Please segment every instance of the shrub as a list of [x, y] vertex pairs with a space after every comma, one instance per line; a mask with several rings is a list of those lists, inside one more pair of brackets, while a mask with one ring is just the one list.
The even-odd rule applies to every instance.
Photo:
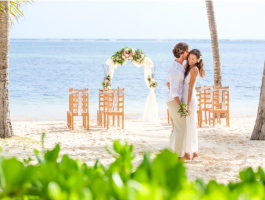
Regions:
[[108, 152], [116, 159], [107, 169], [97, 160], [94, 166], [90, 167], [78, 160], [71, 159], [68, 155], [63, 155], [60, 161], [57, 161], [60, 149], [60, 145], [56, 145], [54, 149], [45, 151], [43, 156], [35, 149], [35, 154], [38, 160], [38, 165], [31, 165], [29, 159], [22, 162], [15, 158], [8, 158], [0, 157], [0, 199], [6, 200], [17, 199], [26, 200], [41, 199], [46, 200], [50, 199], [59, 200], [87, 200], [91, 199], [102, 200], [126, 199], [131, 200], [142, 200], [153, 199], [157, 200], [186, 199], [201, 199], [205, 200], [212, 199], [228, 200], [233, 199], [265, 199], [265, 174], [261, 167], [255, 173], [251, 167], [239, 173], [241, 181], [237, 183], [229, 183], [228, 185], [220, 184], [213, 180], [206, 184], [203, 180], [199, 179], [195, 181], [188, 181], [185, 173], [185, 169], [183, 161], [178, 161], [177, 154], [165, 149], [152, 160], [150, 157], [150, 152], [146, 152], [140, 165], [133, 171], [132, 161], [135, 156], [133, 153], [133, 146], [126, 143], [122, 146], [119, 141], [114, 141], [113, 146], [114, 152], [107, 148]]

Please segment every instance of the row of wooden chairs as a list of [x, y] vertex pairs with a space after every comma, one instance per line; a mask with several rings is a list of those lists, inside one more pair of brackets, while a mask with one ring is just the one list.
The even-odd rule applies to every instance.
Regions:
[[[124, 129], [124, 87], [123, 89], [117, 88], [119, 89], [107, 89], [99, 90], [99, 109], [97, 112], [97, 124], [105, 128], [109, 129], [110, 123], [110, 117], [112, 117], [112, 125], [115, 126], [115, 117], [117, 117], [117, 124], [120, 128], [120, 116], [122, 124], [122, 129]], [[81, 89], [77, 89], [69, 88], [69, 111], [67, 111], [67, 124], [68, 128], [74, 130], [74, 116], [83, 116], [83, 126], [89, 130], [89, 88]]]
[[[204, 120], [206, 125], [209, 120], [209, 125], [211, 125], [211, 118], [212, 120], [213, 126], [215, 126], [215, 122], [217, 119], [217, 123], [221, 124], [221, 114], [225, 114], [226, 118], [226, 126], [229, 126], [229, 86], [225, 87], [213, 86], [205, 86], [203, 87], [197, 87], [196, 90], [197, 94], [196, 94], [198, 101], [198, 107], [197, 111], [198, 119], [198, 124], [201, 128], [201, 125], [203, 120], [202, 115], [204, 112]], [[208, 113], [208, 120], [207, 117], [207, 111]]]
[[114, 127], [115, 123], [115, 117], [117, 117], [117, 124], [119, 128], [120, 126], [120, 117], [122, 118], [121, 123], [122, 121], [122, 129], [124, 129], [124, 99], [125, 95], [124, 92], [124, 88], [122, 89], [121, 90], [118, 86], [118, 89], [106, 89], [100, 90], [99, 88], [99, 108], [97, 112], [97, 125], [109, 129], [110, 123], [110, 117], [112, 117], [112, 124]]
[[[203, 87], [196, 87], [196, 95], [198, 102], [197, 108], [197, 112], [198, 126], [201, 127], [203, 121], [207, 124], [209, 120], [209, 125], [211, 125], [211, 115], [212, 117], [212, 122], [214, 127], [216, 119], [218, 121], [216, 122], [221, 124], [221, 114], [225, 113], [226, 117], [226, 125], [229, 126], [229, 86], [227, 87], [211, 86], [205, 86]], [[170, 122], [169, 119], [169, 111], [167, 110], [168, 123]], [[203, 113], [204, 115], [204, 121], [203, 118]], [[208, 111], [208, 115], [207, 117], [207, 113]]]

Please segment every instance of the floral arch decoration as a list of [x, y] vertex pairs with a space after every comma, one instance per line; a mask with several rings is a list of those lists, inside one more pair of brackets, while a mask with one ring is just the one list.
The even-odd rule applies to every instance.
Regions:
[[147, 87], [151, 89], [150, 90], [146, 103], [144, 111], [143, 118], [144, 119], [148, 121], [153, 121], [158, 119], [158, 111], [156, 98], [155, 93], [155, 87], [157, 86], [157, 82], [154, 78], [151, 73], [151, 68], [153, 67], [153, 63], [151, 59], [144, 54], [141, 50], [137, 49], [136, 50], [132, 48], [125, 47], [120, 50], [115, 52], [115, 54], [110, 57], [106, 62], [107, 65], [109, 65], [108, 77], [109, 77], [111, 81], [113, 79], [114, 69], [118, 67], [127, 63], [127, 61], [131, 61], [136, 67], [145, 66], [144, 73], [144, 77]]

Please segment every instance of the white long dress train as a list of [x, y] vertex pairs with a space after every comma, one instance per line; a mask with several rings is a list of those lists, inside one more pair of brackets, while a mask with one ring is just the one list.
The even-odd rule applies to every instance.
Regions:
[[[182, 154], [184, 155], [185, 153], [189, 154], [191, 159], [192, 159], [193, 155], [194, 152], [198, 153], [198, 142], [197, 123], [197, 103], [196, 92], [195, 87], [198, 79], [198, 75], [197, 75], [193, 89], [192, 96], [189, 108], [192, 112], [191, 115], [186, 118], [186, 132], [185, 132], [183, 148]], [[184, 87], [183, 91], [182, 102], [186, 104], [188, 103], [188, 94], [190, 79], [190, 72], [186, 78], [185, 77], [184, 83]]]

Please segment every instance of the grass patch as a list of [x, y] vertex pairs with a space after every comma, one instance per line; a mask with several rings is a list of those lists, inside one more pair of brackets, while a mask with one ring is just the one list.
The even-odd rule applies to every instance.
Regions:
[[42, 142], [26, 137], [18, 136], [14, 136], [10, 138], [0, 139], [0, 146], [19, 146], [24, 145], [24, 148], [27, 146], [25, 145], [34, 144], [40, 145], [41, 143]]

